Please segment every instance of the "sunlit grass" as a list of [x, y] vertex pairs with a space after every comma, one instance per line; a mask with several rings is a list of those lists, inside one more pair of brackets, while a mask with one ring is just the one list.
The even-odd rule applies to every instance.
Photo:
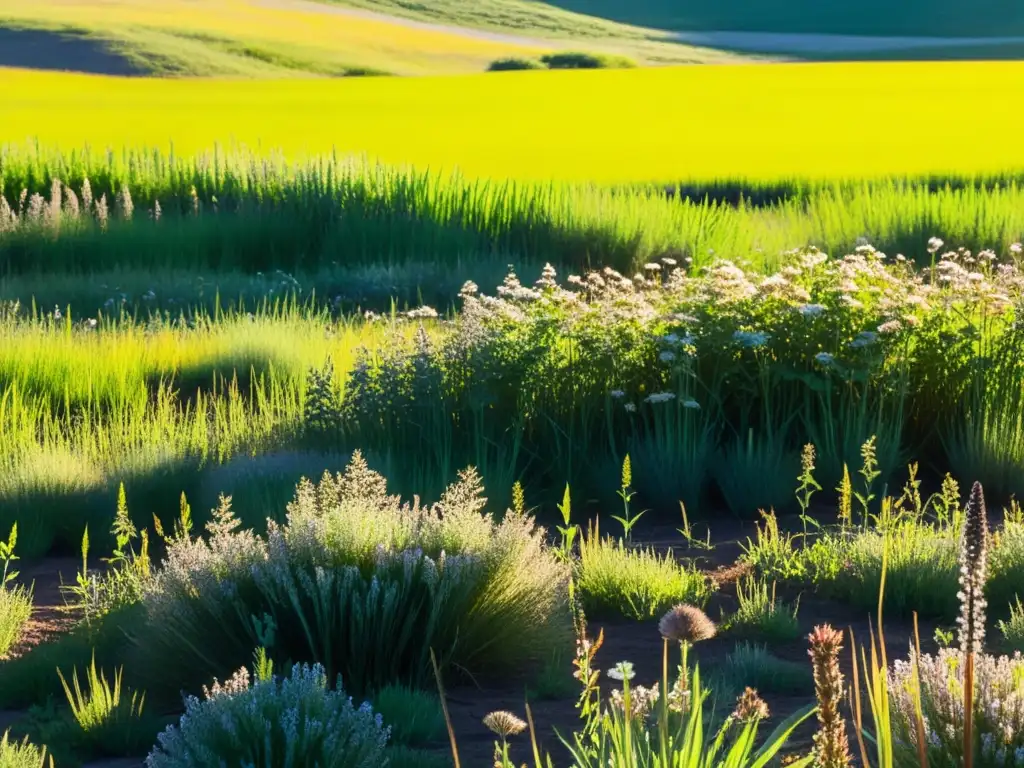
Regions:
[[94, 147], [171, 146], [180, 153], [205, 149], [216, 143], [239, 142], [266, 152], [279, 148], [291, 157], [334, 150], [432, 170], [457, 168], [474, 177], [589, 181], [611, 183], [729, 179], [855, 178], [949, 172], [972, 174], [1024, 169], [1024, 145], [1018, 140], [1021, 110], [1007, 95], [1024, 89], [1024, 62], [962, 62], [950, 63], [778, 65], [486, 74], [455, 78], [307, 80], [242, 82], [123, 79], [14, 71], [0, 73], [0, 122], [9, 141], [31, 139], [72, 150], [88, 142]]

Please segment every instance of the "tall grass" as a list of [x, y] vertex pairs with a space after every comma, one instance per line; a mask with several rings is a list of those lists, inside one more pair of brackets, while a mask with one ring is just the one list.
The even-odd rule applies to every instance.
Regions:
[[850, 250], [865, 236], [883, 250], [923, 257], [925, 239], [935, 234], [972, 249], [1006, 246], [1024, 234], [1024, 191], [1015, 177], [908, 179], [836, 182], [726, 180], [680, 188], [644, 185], [598, 187], [581, 183], [495, 181], [439, 172], [373, 165], [336, 155], [296, 162], [236, 149], [186, 157], [143, 148], [102, 155], [87, 149], [62, 153], [31, 146], [0, 149], [0, 268], [7, 273], [149, 269], [270, 271], [430, 261], [453, 265], [486, 257], [555, 262], [569, 266], [610, 265], [630, 272], [658, 255], [686, 256], [701, 265], [719, 257], [751, 259], [760, 269], [774, 265], [782, 251], [811, 243], [830, 251]]

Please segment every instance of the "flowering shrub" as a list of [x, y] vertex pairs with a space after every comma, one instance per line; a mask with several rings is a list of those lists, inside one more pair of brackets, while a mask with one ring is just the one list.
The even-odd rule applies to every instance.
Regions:
[[250, 684], [249, 673], [244, 667], [224, 684], [215, 683], [203, 699], [188, 697], [185, 710], [177, 726], [171, 726], [158, 737], [158, 744], [146, 759], [147, 768], [217, 768], [224, 765], [272, 765], [290, 768], [318, 765], [322, 768], [375, 768], [383, 764], [388, 732], [367, 702], [356, 709], [344, 692], [340, 677], [334, 690], [330, 690], [323, 668], [319, 666], [295, 665], [288, 677], [281, 680], [273, 677]]
[[[861, 445], [874, 434], [882, 480], [903, 463], [909, 445], [930, 440], [961, 473], [986, 480], [995, 492], [1024, 488], [1018, 465], [1024, 454], [1024, 428], [1017, 428], [1024, 410], [1024, 334], [1018, 329], [1016, 305], [1024, 298], [1024, 279], [1012, 253], [1003, 261], [993, 252], [945, 251], [937, 241], [934, 266], [920, 270], [901, 256], [890, 257], [866, 245], [837, 260], [811, 248], [788, 253], [780, 271], [767, 277], [723, 261], [697, 273], [667, 257], [631, 277], [609, 268], [560, 281], [550, 264], [532, 286], [510, 273], [492, 297], [469, 282], [462, 291], [463, 309], [433, 341], [423, 333], [412, 343], [397, 339], [383, 354], [364, 352], [347, 384], [340, 422], [347, 438], [385, 454], [414, 456], [420, 472], [443, 472], [469, 462], [485, 475], [515, 476], [526, 454], [545, 456], [543, 480], [561, 488], [565, 481], [607, 489], [608, 468], [628, 452], [637, 463], [637, 491], [653, 502], [697, 504], [707, 486], [715, 452], [737, 460], [718, 479], [735, 511], [746, 514], [784, 497], [764, 476], [790, 466], [802, 443], [815, 443], [823, 485], [835, 485], [845, 465], [856, 466]], [[755, 489], [759, 497], [732, 492], [735, 487]]]
[[[442, 663], [475, 675], [498, 672], [533, 658], [570, 637], [571, 629], [566, 607], [568, 567], [556, 559], [530, 517], [509, 511], [499, 523], [485, 513], [479, 477], [469, 470], [434, 505], [406, 504], [387, 494], [385, 478], [370, 470], [358, 452], [344, 473], [300, 484], [283, 525], [269, 523], [266, 540], [239, 527], [226, 499], [214, 514], [207, 541], [180, 537], [170, 544], [166, 561], [146, 595], [147, 626], [137, 638], [144, 666], [163, 670], [148, 688], [173, 680], [175, 686], [199, 683], [244, 661], [252, 647], [265, 646], [276, 657], [317, 661], [331, 678], [342, 673], [352, 691], [363, 693], [394, 681], [417, 685], [428, 682], [431, 649]], [[171, 664], [178, 674], [166, 673]]]
[[[914, 723], [914, 661], [918, 664], [921, 698], [926, 729], [929, 765], [938, 768], [963, 765], [964, 695], [964, 656], [961, 650], [946, 648], [934, 655], [911, 652], [910, 659], [895, 662], [890, 675], [890, 688], [893, 705], [893, 722], [898, 740], [914, 748], [907, 751], [916, 758], [917, 738]], [[1024, 766], [1024, 660], [1019, 653], [1011, 657], [980, 654], [976, 656], [974, 673], [976, 689], [974, 727], [980, 741], [980, 760], [974, 760], [978, 768]]]

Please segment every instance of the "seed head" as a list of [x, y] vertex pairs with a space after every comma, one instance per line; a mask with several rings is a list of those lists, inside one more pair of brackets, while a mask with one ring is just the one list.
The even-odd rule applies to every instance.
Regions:
[[714, 622], [700, 609], [690, 604], [679, 604], [662, 616], [659, 622], [659, 630], [663, 638], [672, 641], [694, 643], [709, 639], [715, 636], [717, 628]]
[[738, 697], [736, 707], [732, 715], [733, 718], [741, 722], [759, 721], [767, 718], [770, 714], [768, 706], [760, 697], [755, 689], [747, 687], [743, 693]]
[[506, 739], [510, 736], [518, 735], [526, 729], [527, 724], [513, 714], [507, 711], [497, 711], [487, 714], [483, 719], [483, 724], [490, 730], [502, 739]]

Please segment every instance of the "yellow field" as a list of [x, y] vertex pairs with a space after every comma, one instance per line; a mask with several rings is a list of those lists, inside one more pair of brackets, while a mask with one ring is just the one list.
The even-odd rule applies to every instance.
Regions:
[[473, 176], [613, 182], [721, 178], [836, 177], [935, 172], [988, 172], [1024, 168], [1024, 108], [1017, 97], [1024, 92], [1024, 63], [722, 65], [718, 66], [610, 71], [502, 73], [443, 78], [256, 81], [129, 80], [9, 71], [0, 74], [0, 136], [9, 143], [33, 139], [63, 147], [160, 146], [188, 152], [231, 143], [280, 149], [293, 156], [332, 150], [364, 154], [386, 162], [462, 170]]
[[[261, 75], [289, 72], [281, 62], [290, 62], [296, 72], [313, 72], [337, 66], [363, 67], [399, 74], [439, 74], [483, 71], [492, 60], [508, 56], [536, 56], [551, 48], [515, 45], [441, 31], [415, 28], [385, 20], [340, 13], [330, 7], [293, 0], [73, 0], [39, 0], [27, 3], [17, 0], [0, 0], [0, 22], [13, 22], [53, 28], [71, 27], [89, 32], [142, 52], [172, 60], [182, 58], [181, 66], [194, 73], [253, 74]], [[231, 44], [259, 49], [264, 59], [233, 55]]]

